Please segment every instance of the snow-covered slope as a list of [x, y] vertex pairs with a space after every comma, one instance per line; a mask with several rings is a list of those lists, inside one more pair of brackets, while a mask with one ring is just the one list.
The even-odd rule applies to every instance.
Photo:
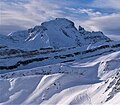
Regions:
[[67, 19], [61, 18], [57, 18], [57, 19], [42, 23], [41, 25], [24, 31], [13, 32], [6, 36], [0, 34], [0, 105], [102, 105], [100, 104], [107, 105], [120, 105], [120, 41], [112, 41], [101, 32], [89, 32], [80, 26], [78, 30], [75, 28], [74, 23]]
[[[87, 45], [99, 42], [103, 42], [112, 41], [102, 33], [100, 32], [91, 32], [85, 31], [81, 26], [77, 31], [77, 28], [75, 27], [73, 22], [67, 19], [63, 18], [55, 18], [57, 19], [46, 22], [42, 23], [40, 26], [36, 26], [33, 28], [26, 30], [23, 31], [13, 32], [6, 36], [0, 36], [0, 44], [4, 44], [3, 43], [11, 48], [15, 48], [27, 50], [33, 50], [42, 48], [47, 47], [60, 48], [64, 47], [81, 46]], [[3, 38], [4, 37], [6, 38]]]
[[88, 46], [87, 45], [83, 47], [74, 47], [58, 49], [48, 48], [43, 48], [39, 50], [26, 51], [18, 49], [5, 49], [5, 48], [0, 50], [0, 73], [4, 73], [9, 71], [25, 69], [37, 67], [48, 65], [60, 63], [71, 62], [80, 60], [90, 58], [104, 55], [110, 53], [115, 52], [120, 50], [120, 43], [119, 41], [117, 42], [112, 42], [106, 43], [102, 45], [98, 45], [100, 46], [93, 48], [95, 47], [85, 50]]
[[92, 32], [87, 31], [83, 28], [80, 26], [79, 25], [79, 29], [78, 29], [80, 34], [82, 35], [80, 36], [83, 36], [86, 42], [86, 44], [93, 44], [99, 42], [99, 43], [103, 43], [111, 41], [111, 40], [100, 31], [96, 32], [92, 31]]
[[61, 63], [47, 66], [30, 69], [19, 71], [2, 74], [0, 76], [0, 93], [1, 91], [0, 104], [3, 105], [12, 105], [16, 104], [29, 105], [31, 104], [38, 105], [87, 105], [91, 104], [93, 105], [102, 104], [109, 105], [107, 104], [114, 105], [119, 105], [120, 103], [120, 55], [120, 51], [116, 51], [116, 52], [96, 57], [86, 59], [75, 62], [69, 63]]
[[86, 42], [85, 41], [83, 37], [81, 37], [78, 31], [75, 27], [73, 22], [69, 20], [60, 18], [56, 18], [58, 19], [47, 22], [40, 24], [47, 29], [47, 33], [49, 37], [51, 46], [52, 46], [56, 48], [65, 47], [77, 46], [82, 44]]

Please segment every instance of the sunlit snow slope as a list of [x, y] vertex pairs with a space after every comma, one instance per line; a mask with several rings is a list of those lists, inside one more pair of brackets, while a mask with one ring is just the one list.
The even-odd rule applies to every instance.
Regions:
[[19, 104], [26, 105], [31, 105], [29, 104], [36, 105], [82, 105], [80, 104], [87, 105], [91, 104], [93, 105], [102, 104], [106, 104], [119, 105], [120, 103], [120, 55], [120, 51], [116, 52], [98, 57], [94, 57], [85, 59], [80, 61], [69, 63], [61, 63], [54, 65], [52, 65], [30, 69], [2, 74], [0, 76], [0, 93], [1, 91], [0, 104], [3, 105], [21, 105]]

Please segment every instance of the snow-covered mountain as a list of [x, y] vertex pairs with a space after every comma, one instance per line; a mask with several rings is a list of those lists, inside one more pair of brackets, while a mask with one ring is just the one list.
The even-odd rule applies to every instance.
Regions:
[[8, 36], [0, 35], [0, 105], [99, 105], [120, 105], [120, 41], [112, 41], [101, 32], [89, 32], [80, 26], [79, 25], [79, 29], [75, 29], [74, 23], [69, 20], [62, 18], [57, 18], [57, 19], [43, 23], [39, 26], [35, 26], [35, 27], [27, 30], [10, 33]]
[[20, 105], [20, 104], [24, 105], [28, 105], [32, 104], [37, 105], [84, 105], [88, 104], [97, 105], [97, 104], [104, 105], [119, 105], [120, 103], [120, 51], [118, 51], [111, 53], [110, 51], [107, 55], [107, 52], [105, 55], [90, 57], [91, 58], [86, 58], [82, 60], [76, 61], [69, 63], [61, 63], [45, 66], [24, 70], [2, 74], [0, 76], [0, 87], [1, 85], [0, 92], [1, 92], [0, 103], [2, 105], [16, 105], [14, 104]]
[[23, 31], [13, 32], [6, 36], [0, 36], [0, 45], [1, 43], [12, 48], [16, 48], [28, 50], [38, 49], [46, 47], [58, 48], [67, 47], [78, 46], [82, 46], [95, 43], [97, 42], [101, 42], [101, 41], [105, 42], [108, 41], [112, 41], [101, 32], [90, 32], [86, 31], [80, 26], [78, 30], [77, 29], [74, 25], [75, 24], [71, 21], [67, 19], [63, 18], [55, 18], [57, 19], [46, 22], [42, 23], [40, 26], [36, 26], [33, 28], [26, 30]]

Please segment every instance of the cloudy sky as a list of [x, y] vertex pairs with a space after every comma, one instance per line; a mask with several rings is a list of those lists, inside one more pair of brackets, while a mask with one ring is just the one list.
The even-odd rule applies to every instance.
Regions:
[[86, 29], [86, 30], [95, 31], [102, 31], [108, 36], [113, 39], [118, 40], [120, 40], [120, 0], [0, 0], [0, 34], [4, 34], [5, 35], [13, 31], [21, 30], [30, 28], [40, 24], [45, 21], [46, 21], [59, 17], [67, 18], [75, 22], [76, 26], [80, 25]]

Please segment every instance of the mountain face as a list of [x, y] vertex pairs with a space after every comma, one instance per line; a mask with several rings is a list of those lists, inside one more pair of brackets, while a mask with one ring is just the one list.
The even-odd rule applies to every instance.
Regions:
[[86, 31], [81, 27], [77, 30], [73, 22], [67, 19], [61, 18], [57, 18], [57, 19], [42, 23], [40, 26], [36, 26], [33, 28], [27, 30], [10, 33], [8, 36], [0, 36], [0, 44], [4, 44], [12, 48], [16, 48], [28, 50], [37, 49], [46, 47], [51, 47], [56, 49], [64, 47], [69, 47], [82, 46], [92, 44], [98, 42], [102, 42], [112, 41], [101, 32], [90, 32]]
[[85, 44], [91, 44], [103, 41], [103, 43], [106, 42], [112, 41], [101, 32], [100, 31], [96, 32], [93, 31], [91, 32], [84, 30], [85, 29], [80, 26], [79, 27], [79, 30], [78, 30], [81, 35], [81, 37], [82, 35], [87, 43]]
[[75, 28], [74, 23], [69, 20], [62, 18], [57, 18], [57, 19], [43, 23], [39, 26], [26, 30], [10, 33], [8, 36], [0, 35], [0, 105], [102, 105], [120, 105], [120, 41], [112, 41], [101, 32], [90, 32], [79, 26], [79, 30]]

